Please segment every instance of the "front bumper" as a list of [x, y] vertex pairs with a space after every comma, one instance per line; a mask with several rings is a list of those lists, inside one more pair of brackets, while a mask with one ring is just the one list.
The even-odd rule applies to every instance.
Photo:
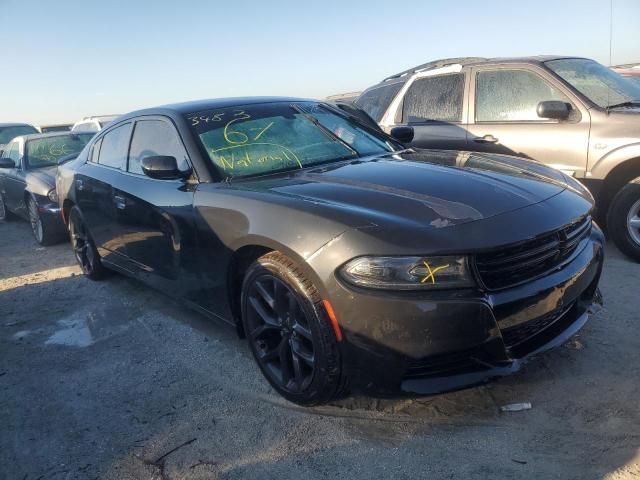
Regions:
[[45, 230], [51, 232], [56, 235], [62, 236], [66, 235], [66, 227], [61, 213], [61, 209], [57, 204], [49, 203], [43, 203], [38, 205], [38, 210], [41, 219], [44, 225]]
[[350, 287], [337, 282], [342, 293], [332, 296], [335, 310], [340, 312], [339, 317], [344, 339], [341, 345], [344, 368], [351, 380], [352, 387], [382, 394], [391, 394], [403, 391], [408, 393], [429, 394], [452, 390], [485, 382], [493, 378], [515, 372], [533, 355], [564, 342], [585, 324], [591, 304], [599, 302], [598, 284], [603, 264], [603, 234], [595, 225], [590, 236], [572, 261], [561, 269], [519, 286], [493, 292], [484, 292], [477, 290], [438, 292], [378, 292]]

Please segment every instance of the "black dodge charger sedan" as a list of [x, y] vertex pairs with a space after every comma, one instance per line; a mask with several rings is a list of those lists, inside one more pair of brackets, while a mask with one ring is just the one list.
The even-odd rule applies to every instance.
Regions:
[[565, 341], [586, 322], [590, 304], [599, 300], [598, 285], [603, 259], [603, 235], [592, 219], [593, 199], [577, 181], [540, 164], [506, 156], [461, 152], [407, 150], [390, 137], [332, 105], [294, 98], [239, 98], [186, 103], [138, 111], [120, 117], [89, 143], [76, 160], [59, 167], [57, 182], [59, 199], [78, 261], [87, 277], [100, 280], [108, 268], [137, 278], [209, 316], [229, 323], [247, 338], [256, 361], [270, 384], [288, 400], [307, 405], [323, 403], [352, 388], [384, 395], [396, 393], [427, 394], [477, 384], [514, 371], [533, 354]]
[[23, 135], [13, 138], [4, 148], [0, 158], [0, 221], [10, 219], [15, 216], [29, 220], [36, 241], [44, 246], [66, 237], [64, 225], [61, 219], [55, 187], [55, 173], [59, 163], [74, 157], [80, 152], [94, 134], [57, 133]]

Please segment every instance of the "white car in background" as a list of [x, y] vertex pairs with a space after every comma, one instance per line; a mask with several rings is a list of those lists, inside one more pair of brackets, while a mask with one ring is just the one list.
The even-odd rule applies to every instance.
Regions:
[[71, 129], [71, 131], [76, 133], [99, 132], [115, 119], [119, 116], [117, 115], [104, 115], [100, 116], [91, 116], [82, 118], [81, 120], [75, 123]]

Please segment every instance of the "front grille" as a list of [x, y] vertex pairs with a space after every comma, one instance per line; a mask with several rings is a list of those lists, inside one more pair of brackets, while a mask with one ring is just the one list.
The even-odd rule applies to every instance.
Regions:
[[408, 365], [405, 378], [409, 378], [435, 376], [442, 376], [453, 375], [457, 373], [479, 370], [482, 366], [476, 361], [474, 361], [474, 357], [483, 355], [481, 351], [476, 348], [471, 350], [467, 350], [436, 355], [415, 360]]
[[487, 289], [494, 290], [510, 287], [527, 281], [537, 277], [563, 264], [577, 249], [581, 241], [590, 235], [592, 222], [591, 217], [587, 216], [569, 226], [533, 239], [500, 249], [496, 251], [480, 254], [475, 257], [475, 265], [481, 280]]
[[556, 309], [540, 317], [503, 330], [501, 332], [505, 345], [509, 348], [515, 347], [530, 339], [560, 319], [575, 305], [573, 303], [566, 307]]

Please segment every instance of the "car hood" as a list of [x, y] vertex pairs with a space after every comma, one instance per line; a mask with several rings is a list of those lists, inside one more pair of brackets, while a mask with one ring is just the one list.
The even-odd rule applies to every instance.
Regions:
[[27, 173], [26, 181], [30, 186], [32, 188], [36, 188], [42, 192], [39, 192], [45, 195], [52, 187], [55, 187], [55, 177], [57, 169], [56, 165], [51, 167], [41, 168], [30, 170]]
[[243, 188], [287, 197], [291, 200], [306, 202], [351, 214], [354, 218], [351, 226], [362, 226], [364, 221], [368, 225], [391, 226], [398, 223], [404, 226], [442, 228], [488, 218], [541, 202], [562, 192], [567, 186], [564, 175], [539, 163], [508, 156], [449, 151], [414, 150], [405, 153], [382, 155], [296, 171], [286, 175], [270, 176], [240, 182]]

